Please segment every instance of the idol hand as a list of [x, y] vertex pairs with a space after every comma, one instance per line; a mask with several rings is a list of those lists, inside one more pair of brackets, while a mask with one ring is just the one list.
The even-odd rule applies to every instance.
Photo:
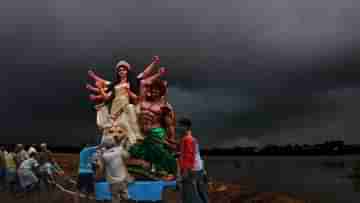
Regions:
[[165, 67], [161, 67], [159, 70], [159, 74], [162, 76], [166, 74], [167, 73], [167, 69]]
[[160, 57], [158, 56], [153, 56], [153, 63], [155, 64], [159, 64], [160, 62]]
[[90, 70], [89, 69], [88, 74], [91, 78], [97, 82], [101, 82], [106, 83], [106, 80], [100, 77], [93, 72], [95, 71]]

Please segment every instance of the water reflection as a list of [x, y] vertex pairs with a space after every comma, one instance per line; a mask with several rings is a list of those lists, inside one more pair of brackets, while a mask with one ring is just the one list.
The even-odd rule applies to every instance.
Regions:
[[360, 160], [358, 160], [354, 162], [354, 166], [352, 168], [351, 172], [350, 177], [352, 181], [353, 188], [355, 192], [360, 192]]
[[240, 169], [241, 167], [241, 161], [239, 160], [234, 160], [233, 163], [235, 168]]
[[354, 191], [356, 192], [360, 192], [360, 179], [358, 178], [352, 178], [352, 182]]
[[[221, 181], [237, 182], [242, 183], [246, 180], [251, 179], [251, 184], [255, 184], [257, 191], [276, 192], [288, 192], [305, 196], [309, 195], [309, 199], [314, 199], [314, 202], [328, 203], [337, 202], [346, 202], [359, 203], [360, 193], [360, 155], [354, 156], [338, 156], [334, 157], [328, 156], [320, 156], [316, 157], [306, 156], [263, 156], [215, 157], [207, 157], [206, 164], [209, 174], [212, 178]], [[349, 178], [353, 170], [357, 172], [353, 174], [359, 174], [357, 178]]]
[[327, 160], [328, 161], [323, 161], [322, 164], [323, 167], [330, 168], [345, 168], [345, 164], [344, 160], [337, 161], [333, 161]]

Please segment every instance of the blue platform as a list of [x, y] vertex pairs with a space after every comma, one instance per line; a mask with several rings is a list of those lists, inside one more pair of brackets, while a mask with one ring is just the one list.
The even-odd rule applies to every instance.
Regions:
[[110, 190], [109, 185], [107, 182], [97, 182], [95, 185], [95, 192], [96, 200], [100, 201], [104, 200], [108, 200], [110, 201], [112, 199]]
[[[128, 185], [129, 198], [132, 200], [139, 201], [158, 201], [162, 200], [162, 192], [164, 188], [169, 187], [175, 188], [176, 186], [176, 181], [136, 181]], [[96, 199], [97, 200], [111, 200], [111, 194], [110, 190], [109, 185], [107, 182], [98, 182], [95, 187]]]

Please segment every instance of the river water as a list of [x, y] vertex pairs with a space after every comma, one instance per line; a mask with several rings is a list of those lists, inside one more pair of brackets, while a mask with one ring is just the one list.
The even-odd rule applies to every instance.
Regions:
[[206, 157], [206, 165], [210, 176], [215, 179], [228, 182], [240, 180], [244, 177], [250, 177], [254, 178], [257, 191], [272, 192], [289, 192], [304, 197], [308, 197], [317, 201], [315, 202], [333, 203], [331, 202], [342, 203], [360, 203], [360, 190], [358, 193], [356, 188], [359, 188], [360, 182], [346, 177], [357, 160], [360, 160], [360, 155], [356, 156], [265, 156], [215, 156]]

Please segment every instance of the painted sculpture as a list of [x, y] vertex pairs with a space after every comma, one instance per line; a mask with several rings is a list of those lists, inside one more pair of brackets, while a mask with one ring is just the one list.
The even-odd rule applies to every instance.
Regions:
[[110, 82], [101, 78], [91, 71], [89, 72], [89, 76], [95, 80], [96, 88], [88, 84], [87, 87], [92, 91], [98, 93], [98, 95], [90, 95], [90, 99], [96, 102], [97, 118], [97, 125], [103, 133], [102, 141], [105, 139], [112, 139], [116, 135], [120, 137], [126, 136], [130, 145], [135, 144], [138, 139], [143, 139], [140, 130], [137, 119], [135, 105], [130, 103], [132, 93], [128, 79], [128, 73], [132, 67], [125, 61], [121, 61], [116, 65], [115, 70], [116, 78], [114, 82]]
[[88, 84], [87, 89], [94, 93], [89, 97], [91, 101], [95, 102], [95, 107], [97, 111], [97, 125], [103, 133], [102, 141], [109, 139], [113, 140], [113, 136], [125, 137], [126, 142], [125, 146], [129, 152], [131, 157], [128, 162], [128, 169], [131, 174], [138, 178], [145, 179], [173, 179], [177, 169], [175, 155], [176, 148], [175, 133], [175, 114], [172, 107], [166, 99], [167, 87], [167, 82], [160, 79], [166, 72], [166, 68], [161, 68], [157, 71], [154, 70], [160, 61], [159, 57], [154, 57], [152, 63], [148, 65], [142, 73], [137, 76], [140, 87], [138, 92], [132, 90], [132, 85], [129, 81], [129, 71], [131, 71], [131, 65], [125, 61], [121, 61], [115, 66], [116, 78], [114, 82], [108, 81], [97, 75], [92, 70], [87, 73], [95, 81], [95, 86]]

